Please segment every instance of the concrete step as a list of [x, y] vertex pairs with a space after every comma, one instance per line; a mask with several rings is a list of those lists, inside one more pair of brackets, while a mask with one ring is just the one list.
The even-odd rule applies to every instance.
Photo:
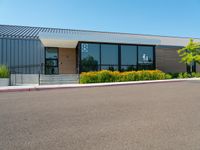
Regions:
[[78, 81], [74, 81], [62, 82], [56, 81], [58, 82], [50, 82], [46, 81], [48, 82], [41, 82], [40, 85], [51, 85], [64, 84], [78, 84], [79, 82]]
[[52, 75], [46, 75], [42, 74], [39, 76], [44, 77], [78, 77], [80, 75], [76, 74], [66, 74]]
[[60, 75], [40, 75], [40, 84], [43, 85], [59, 84], [75, 84], [79, 83], [79, 75], [77, 74], [62, 74]]

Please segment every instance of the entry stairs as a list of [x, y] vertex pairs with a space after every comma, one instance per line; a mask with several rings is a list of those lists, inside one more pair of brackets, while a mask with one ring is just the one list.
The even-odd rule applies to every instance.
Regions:
[[39, 78], [40, 82], [39, 80], [40, 83], [38, 84], [43, 85], [48, 85], [63, 84], [75, 84], [79, 83], [79, 75], [77, 74], [61, 74], [59, 75], [40, 75], [40, 80]]

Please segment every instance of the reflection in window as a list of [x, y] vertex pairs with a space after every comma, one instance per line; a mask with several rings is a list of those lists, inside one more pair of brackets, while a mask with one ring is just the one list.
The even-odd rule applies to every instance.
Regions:
[[46, 66], [45, 69], [45, 73], [48, 74], [58, 74], [58, 67], [54, 67]]
[[51, 59], [47, 59], [46, 62], [46, 66], [52, 66], [50, 67], [57, 66], [58, 66], [58, 60]]
[[133, 71], [137, 70], [137, 65], [125, 65], [121, 66], [121, 71]]
[[137, 70], [150, 69], [155, 69], [154, 60], [154, 47], [152, 46], [140, 46], [134, 45], [106, 44], [86, 43], [82, 43], [80, 44], [81, 56], [81, 71], [84, 72], [92, 71], [105, 70], [109, 70], [116, 71], [114, 70], [127, 71]]
[[122, 45], [121, 48], [121, 71], [129, 71], [136, 70], [137, 68], [137, 46]]
[[98, 71], [99, 70], [100, 58], [100, 44], [94, 44], [82, 43], [81, 46], [81, 68], [82, 72], [94, 71]]
[[139, 70], [144, 69], [153, 69], [154, 65], [153, 64], [153, 47], [149, 46], [139, 46], [138, 49], [138, 68]]
[[113, 70], [118, 70], [118, 45], [102, 44], [101, 47], [101, 69], [104, 70], [110, 70], [115, 71]]
[[101, 68], [101, 70], [105, 70], [116, 71], [118, 70], [118, 66], [116, 65], [102, 65]]
[[45, 63], [45, 74], [57, 74], [59, 73], [58, 69], [59, 71], [58, 66], [58, 49], [56, 48], [46, 48]]
[[46, 59], [57, 59], [58, 57], [58, 52], [57, 48], [47, 48], [46, 51]]

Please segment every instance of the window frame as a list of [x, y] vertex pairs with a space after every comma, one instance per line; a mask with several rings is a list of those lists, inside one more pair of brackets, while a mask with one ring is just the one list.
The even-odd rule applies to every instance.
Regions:
[[151, 64], [152, 65], [148, 65], [144, 66], [148, 68], [148, 67], [152, 68], [152, 69], [145, 69], [145, 68], [142, 70], [152, 70], [153, 69], [154, 70], [156, 69], [155, 60], [156, 59], [155, 54], [155, 45], [154, 47], [147, 45], [138, 45], [137, 48], [138, 48], [138, 52], [137, 57], [138, 55], [137, 63], [138, 61], [137, 67], [138, 65], [138, 70], [141, 70], [140, 67], [141, 66], [142, 66], [140, 62], [139, 64], [139, 47], [152, 47], [152, 56], [153, 60]]
[[[89, 43], [94, 44], [100, 44], [100, 52], [99, 56], [100, 58], [99, 70], [102, 70], [102, 67], [101, 66], [103, 65], [101, 61], [101, 45], [104, 44], [114, 45], [118, 45], [118, 67], [120, 72], [122, 71], [121, 67], [125, 65], [122, 65], [121, 62], [121, 46], [136, 46], [137, 48], [137, 57], [136, 55], [137, 59], [136, 70], [142, 70], [144, 69], [139, 69], [139, 65], [138, 60], [139, 56], [138, 55], [139, 50], [139, 46], [143, 46], [152, 47], [153, 49], [153, 58], [152, 69], [150, 70], [155, 70], [156, 68], [156, 45], [151, 45], [135, 44], [119, 43], [115, 43], [103, 42], [99, 42], [83, 41], [79, 41], [78, 44], [77, 49], [79, 53], [79, 63], [81, 60], [81, 44], [84, 43], [91, 44]], [[82, 72], [81, 67], [81, 63], [78, 64], [79, 68], [79, 73], [81, 73]], [[131, 65], [129, 66], [133, 66], [135, 65]]]
[[77, 48], [78, 48], [79, 56], [79, 72], [81, 73], [83, 68], [82, 65], [82, 48], [81, 44], [95, 44], [99, 45], [99, 53], [98, 56], [99, 54], [98, 66], [97, 64], [98, 70], [97, 68], [98, 71], [101, 70], [101, 55], [100, 57], [101, 51], [101, 44], [100, 43], [86, 42], [79, 42]]
[[[100, 53], [101, 51], [100, 56], [101, 62], [100, 66], [101, 66], [100, 68], [102, 68], [103, 65], [105, 68], [105, 66], [106, 66], [110, 67], [108, 66], [112, 66], [117, 67], [117, 70], [115, 71], [120, 71], [120, 67], [119, 62], [120, 64], [119, 59], [120, 61], [119, 57], [121, 56], [119, 53], [119, 46], [121, 45], [114, 43], [116, 44], [106, 43], [100, 43], [101, 47], [100, 48]], [[110, 45], [114, 46], [112, 45], [117, 46], [117, 64], [108, 64], [104, 63], [104, 65], [102, 62], [102, 56], [101, 58], [102, 54], [102, 45]]]
[[[59, 48], [55, 47], [45, 47], [45, 53], [44, 51], [45, 56], [44, 54], [45, 58], [45, 74], [48, 75], [55, 75], [59, 74]], [[57, 53], [57, 58], [46, 58], [46, 51], [51, 48], [56, 49]], [[46, 67], [51, 68], [57, 68], [58, 72], [54, 74], [51, 74], [47, 73], [46, 69], [48, 68]], [[47, 66], [47, 61], [50, 61], [48, 60], [53, 60], [57, 62], [57, 65]]]

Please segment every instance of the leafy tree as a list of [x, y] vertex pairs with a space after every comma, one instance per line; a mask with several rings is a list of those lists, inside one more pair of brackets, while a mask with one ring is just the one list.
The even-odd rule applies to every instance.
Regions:
[[191, 38], [188, 44], [188, 45], [183, 48], [178, 50], [178, 53], [181, 58], [181, 62], [187, 64], [185, 65], [189, 66], [189, 71], [190, 69], [189, 73], [193, 72], [195, 70], [191, 69], [193, 68], [192, 66], [196, 63], [200, 64], [200, 43], [192, 41], [194, 40], [192, 39]]

